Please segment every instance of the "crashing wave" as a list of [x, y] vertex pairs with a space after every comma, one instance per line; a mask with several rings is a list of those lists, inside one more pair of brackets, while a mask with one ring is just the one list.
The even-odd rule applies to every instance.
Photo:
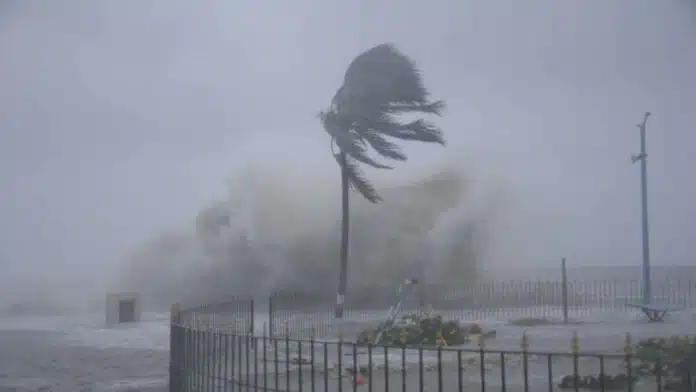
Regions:
[[[310, 286], [313, 292], [333, 293], [337, 282], [340, 233], [340, 200], [337, 190], [321, 192], [321, 188], [299, 189], [295, 181], [256, 167], [246, 167], [231, 181], [229, 199], [214, 203], [200, 211], [190, 232], [163, 234], [145, 244], [130, 255], [121, 284], [141, 293], [147, 302], [163, 305], [173, 302], [200, 302], [221, 300], [239, 294], [264, 296], [275, 290], [305, 290]], [[463, 285], [477, 279], [479, 260], [486, 252], [490, 218], [495, 206], [487, 190], [466, 179], [461, 171], [449, 168], [409, 184], [382, 190], [385, 201], [376, 205], [364, 201], [355, 193], [351, 199], [351, 238], [349, 272], [349, 286], [396, 285], [406, 277], [418, 277], [430, 284]]]

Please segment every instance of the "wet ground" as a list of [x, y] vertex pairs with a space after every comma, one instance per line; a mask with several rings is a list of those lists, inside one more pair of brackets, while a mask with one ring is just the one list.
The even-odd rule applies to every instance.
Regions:
[[166, 390], [168, 354], [168, 328], [166, 315], [144, 315], [145, 321], [131, 326], [106, 327], [102, 316], [87, 316], [64, 317], [30, 317], [0, 318], [0, 392], [17, 391], [77, 392], [126, 391], [157, 392]]
[[[101, 315], [88, 316], [0, 318], [0, 392], [47, 391], [55, 392], [104, 391], [165, 391], [168, 373], [168, 314], [145, 314], [143, 323], [107, 328]], [[584, 319], [582, 324], [540, 326], [527, 328], [510, 326], [500, 321], [484, 320], [486, 327], [497, 331], [497, 336], [485, 342], [489, 349], [519, 350], [521, 333], [527, 330], [531, 351], [569, 352], [574, 331], [579, 335], [581, 351], [594, 352], [621, 353], [626, 332], [630, 333], [635, 341], [642, 338], [696, 333], [696, 318], [692, 309], [668, 316], [664, 323], [648, 323], [636, 313], [600, 314]], [[352, 347], [343, 346], [342, 367], [351, 366], [354, 360], [360, 365], [367, 365], [371, 357], [374, 371], [366, 382], [372, 382], [374, 391], [391, 390], [400, 390], [405, 379], [408, 391], [427, 390], [457, 390], [461, 381], [463, 390], [480, 390], [482, 368], [479, 353], [442, 351], [439, 368], [436, 351], [406, 350], [405, 355], [398, 348], [369, 354], [359, 349], [356, 356], [352, 356]], [[218, 347], [218, 371], [229, 366], [229, 377], [235, 372], [243, 382], [248, 378], [250, 383], [266, 384], [281, 390], [310, 390], [312, 382], [316, 391], [338, 390], [339, 383], [344, 391], [353, 391], [351, 378], [342, 376], [338, 369], [337, 344], [328, 344], [326, 360], [322, 344], [312, 348], [307, 345], [273, 348], [269, 343], [264, 351], [262, 343], [256, 349], [228, 355], [225, 363], [220, 363], [222, 346]], [[510, 389], [523, 390], [524, 359], [521, 355], [505, 354], [487, 354], [483, 361], [483, 373], [490, 390], [501, 390], [503, 380]], [[572, 359], [533, 354], [527, 357], [530, 391], [549, 390], [549, 381], [555, 386], [563, 375], [572, 374]], [[598, 373], [600, 364], [598, 359], [588, 357], [579, 361], [580, 373]], [[623, 364], [617, 359], [604, 362], [607, 372], [617, 373]], [[315, 367], [295, 364], [297, 357], [308, 358], [314, 353]], [[363, 328], [367, 322], [342, 325], [347, 332]], [[655, 390], [655, 386], [649, 382], [641, 382], [635, 390]], [[261, 335], [265, 316], [259, 315], [256, 324]], [[224, 316], [217, 316], [216, 323], [224, 333]], [[206, 381], [206, 376], [189, 382], [200, 385]], [[233, 356], [244, 360], [235, 362], [233, 371], [231, 360]], [[549, 361], [553, 367], [553, 377], [548, 376]], [[506, 363], [504, 376], [500, 365]]]

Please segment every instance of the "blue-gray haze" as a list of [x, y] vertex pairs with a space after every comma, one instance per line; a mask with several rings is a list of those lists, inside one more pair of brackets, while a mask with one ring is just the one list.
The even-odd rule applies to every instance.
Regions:
[[[418, 62], [434, 98], [447, 100], [448, 110], [438, 123], [445, 129], [448, 148], [408, 144], [409, 161], [392, 171], [367, 173], [380, 187], [411, 183], [443, 169], [457, 172], [466, 188], [454, 204], [460, 218], [485, 232], [475, 246], [476, 262], [487, 267], [555, 266], [563, 255], [574, 265], [637, 265], [640, 261], [639, 172], [629, 157], [638, 150], [638, 124], [646, 110], [653, 113], [648, 126], [652, 254], [655, 265], [694, 264], [693, 234], [696, 230], [696, 188], [692, 181], [696, 158], [696, 4], [689, 0], [602, 0], [334, 1], [67, 1], [1, 0], [0, 13], [0, 302], [35, 301], [61, 305], [77, 297], [84, 304], [102, 299], [104, 291], [132, 285], [133, 275], [155, 280], [162, 274], [177, 275], [168, 282], [170, 293], [209, 283], [189, 278], [232, 258], [223, 237], [221, 254], [201, 250], [195, 232], [197, 214], [217, 201], [243, 214], [242, 191], [231, 191], [247, 175], [263, 185], [250, 199], [261, 204], [275, 226], [267, 232], [282, 242], [298, 229], [338, 237], [338, 171], [315, 113], [327, 106], [351, 58], [375, 44], [391, 42]], [[175, 243], [170, 253], [142, 248], [163, 233]], [[404, 235], [399, 226], [389, 226], [390, 236], [398, 239]], [[428, 206], [428, 198], [415, 198], [410, 205]], [[329, 255], [317, 263], [336, 263]], [[231, 239], [240, 233], [225, 231]], [[352, 281], [361, 275], [352, 269]]]

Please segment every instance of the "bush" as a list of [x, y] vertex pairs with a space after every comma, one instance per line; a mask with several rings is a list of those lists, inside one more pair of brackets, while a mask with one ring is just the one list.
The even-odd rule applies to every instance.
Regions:
[[652, 338], [643, 340], [637, 343], [634, 348], [635, 355], [631, 365], [635, 375], [650, 377], [654, 379], [659, 375], [663, 381], [666, 390], [691, 391], [694, 385], [690, 385], [692, 376], [696, 371], [696, 337], [674, 336], [669, 338]]
[[437, 341], [438, 333], [440, 333], [448, 345], [460, 345], [469, 341], [469, 329], [461, 325], [455, 321], [444, 321], [441, 316], [424, 315], [416, 314], [407, 314], [398, 319], [394, 324], [390, 325], [384, 322], [375, 327], [368, 328], [360, 332], [357, 343], [362, 345], [373, 344], [378, 331], [383, 331], [379, 344], [391, 346], [412, 345], [437, 345]]
[[642, 340], [634, 345], [630, 363], [631, 367], [631, 378], [624, 374], [615, 375], [593, 376], [568, 375], [564, 377], [558, 387], [564, 389], [574, 389], [576, 383], [579, 388], [598, 390], [603, 389], [608, 390], [625, 390], [639, 377], [644, 377], [653, 380], [661, 380], [663, 389], [667, 391], [693, 391], [696, 385], [691, 375], [696, 373], [696, 337], [675, 336], [668, 338], [653, 338]]

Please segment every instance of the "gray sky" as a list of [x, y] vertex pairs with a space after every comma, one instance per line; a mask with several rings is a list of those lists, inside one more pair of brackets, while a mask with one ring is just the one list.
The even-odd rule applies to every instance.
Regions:
[[0, 217], [0, 263], [3, 279], [72, 274], [80, 267], [85, 280], [110, 269], [129, 249], [160, 231], [189, 224], [204, 203], [224, 195], [225, 182], [236, 167], [251, 158], [307, 172], [306, 181], [323, 180], [338, 186], [337, 172], [315, 114], [328, 103], [352, 57], [377, 43], [392, 42], [419, 62], [434, 97], [449, 102], [443, 121], [449, 149], [428, 146], [409, 147], [410, 162], [380, 176], [404, 176], [410, 169], [434, 165], [457, 156], [483, 179], [504, 184], [509, 213], [507, 253], [541, 264], [554, 263], [562, 254], [581, 264], [638, 263], [640, 252], [638, 165], [630, 165], [630, 155], [638, 150], [637, 124], [647, 109], [653, 113], [648, 126], [653, 259], [658, 264], [694, 264], [693, 236], [696, 231], [696, 189], [691, 172], [696, 165], [696, 2], [688, 0], [546, 0], [318, 1], [186, 1], [0, 0]]

